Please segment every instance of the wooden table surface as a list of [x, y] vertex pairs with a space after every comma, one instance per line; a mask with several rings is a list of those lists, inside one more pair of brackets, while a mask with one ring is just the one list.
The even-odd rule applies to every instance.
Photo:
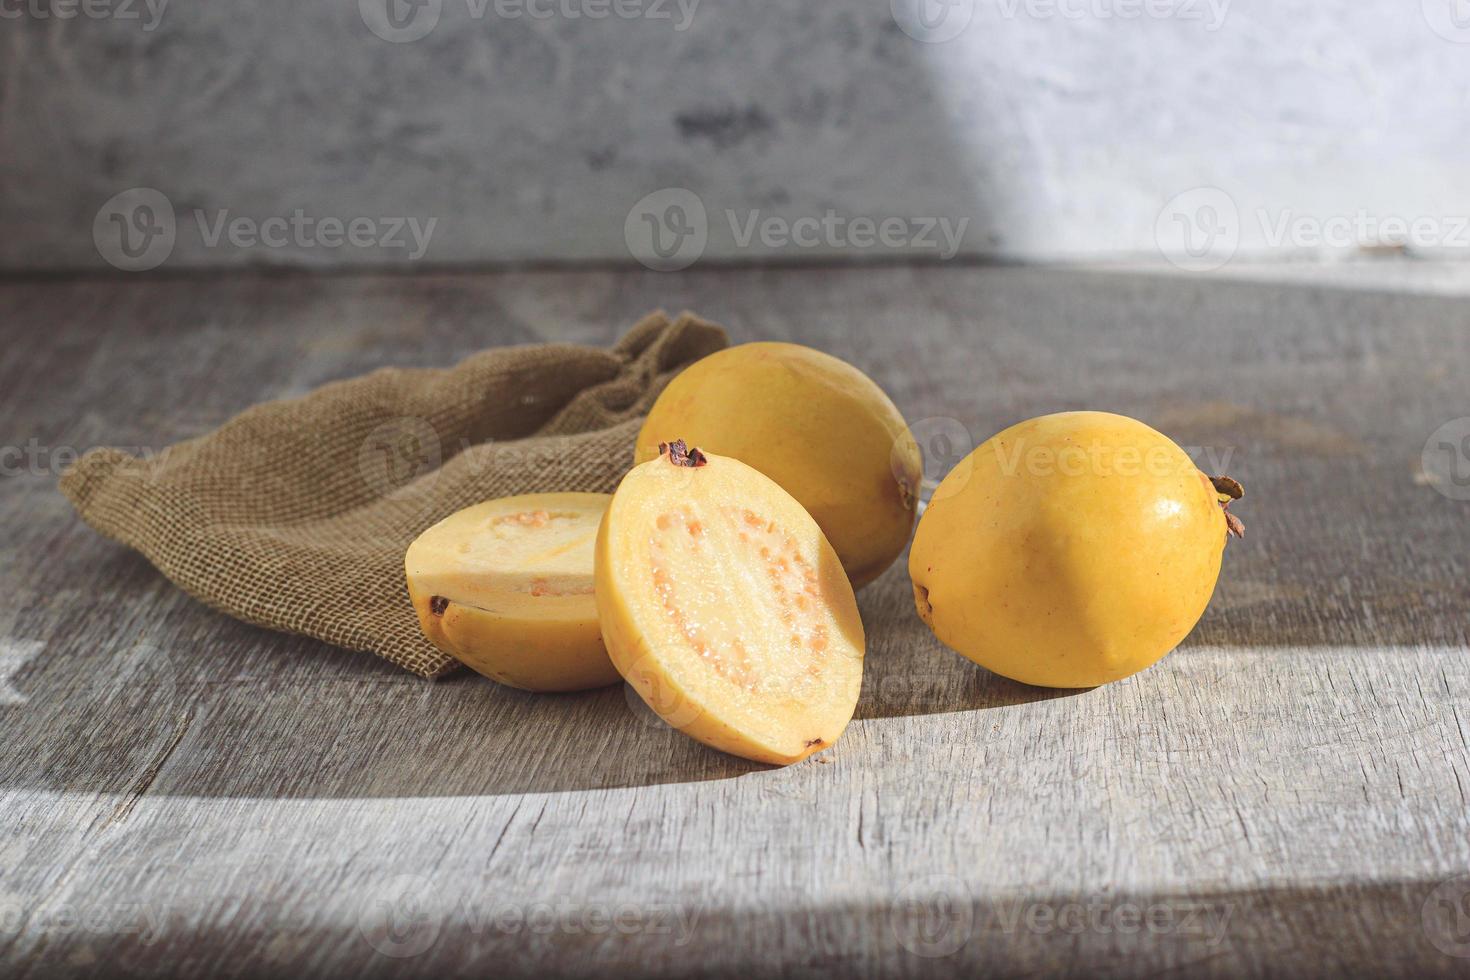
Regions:
[[[1365, 970], [1400, 976], [1470, 975], [1470, 505], [1470, 458], [1423, 469], [1470, 431], [1470, 304], [1457, 297], [1134, 274], [976, 267], [647, 272], [527, 272], [479, 275], [50, 280], [0, 283], [3, 560], [0, 577], [0, 972], [21, 978], [165, 971], [195, 975], [716, 973], [737, 975], [1288, 974]], [[97, 444], [155, 448], [208, 429], [245, 407], [389, 364], [443, 366], [483, 346], [551, 340], [604, 344], [653, 306], [689, 307], [725, 324], [737, 340], [785, 338], [819, 346], [868, 370], [924, 434], [980, 439], [1027, 415], [1087, 407], [1137, 415], [1244, 481], [1247, 539], [1231, 545], [1212, 608], [1182, 648], [1142, 675], [1090, 692], [1049, 692], [1007, 683], [940, 647], [915, 616], [902, 562], [859, 597], [870, 643], [857, 717], [835, 749], [784, 770], [724, 757], [660, 725], [621, 690], [533, 697], [466, 675], [430, 684], [371, 658], [232, 622], [180, 594], [138, 557], [85, 529], [55, 489], [55, 475], [74, 452]]]

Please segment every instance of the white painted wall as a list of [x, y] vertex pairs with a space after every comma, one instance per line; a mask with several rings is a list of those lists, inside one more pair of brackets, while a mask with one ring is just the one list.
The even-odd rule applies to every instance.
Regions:
[[[324, 4], [95, 0], [110, 16], [59, 18], [55, 0], [0, 4], [0, 268], [118, 268], [593, 260], [679, 266], [691, 261], [966, 256], [1032, 260], [1157, 256], [1160, 243], [1186, 267], [1207, 270], [1230, 258], [1351, 257], [1364, 245], [1413, 239], [1413, 251], [1470, 255], [1470, 5], [1463, 0], [712, 0], [419, 0], [396, 30], [384, 18], [387, 0]], [[655, 227], [668, 255], [651, 250]]]

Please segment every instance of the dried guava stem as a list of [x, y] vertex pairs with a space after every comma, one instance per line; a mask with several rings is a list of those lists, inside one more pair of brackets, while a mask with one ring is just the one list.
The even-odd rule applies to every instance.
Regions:
[[1227, 541], [1230, 536], [1238, 538], [1244, 538], [1245, 528], [1243, 522], [1229, 510], [1229, 504], [1244, 497], [1244, 488], [1239, 482], [1227, 476], [1214, 476], [1209, 478], [1218, 495], [1229, 499], [1221, 500], [1220, 504], [1225, 517], [1227, 529]]
[[898, 486], [901, 503], [905, 510], [914, 510], [918, 500], [916, 489], [910, 482], [900, 476], [896, 481]]
[[914, 583], [914, 594], [917, 611], [921, 619], [932, 627], [933, 606], [929, 599], [929, 591], [927, 587]]
[[1244, 488], [1239, 482], [1227, 476], [1213, 476], [1210, 481], [1218, 493], [1230, 497], [1233, 501], [1244, 497]]
[[659, 455], [668, 455], [670, 462], [677, 466], [696, 467], [706, 465], [708, 461], [704, 454], [697, 448], [688, 447], [684, 439], [677, 439], [670, 443], [659, 443]]

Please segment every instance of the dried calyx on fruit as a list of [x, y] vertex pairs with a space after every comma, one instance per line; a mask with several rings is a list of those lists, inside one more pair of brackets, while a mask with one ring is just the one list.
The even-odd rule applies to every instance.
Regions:
[[1239, 482], [1227, 476], [1216, 476], [1209, 478], [1220, 499], [1219, 503], [1224, 513], [1227, 527], [1227, 535], [1242, 539], [1245, 534], [1245, 526], [1237, 516], [1230, 512], [1229, 507], [1232, 502], [1244, 498], [1244, 488]]
[[707, 460], [704, 454], [697, 448], [689, 448], [683, 439], [678, 439], [670, 443], [659, 443], [659, 456], [667, 455], [669, 462], [679, 466], [698, 467], [706, 464]]

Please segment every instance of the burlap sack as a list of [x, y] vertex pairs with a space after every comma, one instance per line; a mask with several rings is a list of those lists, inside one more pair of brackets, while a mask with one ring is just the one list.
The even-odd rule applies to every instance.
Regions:
[[206, 603], [241, 620], [376, 654], [427, 678], [443, 674], [458, 665], [422, 637], [404, 585], [403, 554], [423, 529], [456, 510], [485, 499], [527, 492], [568, 490], [610, 492], [630, 465], [639, 419], [674, 372], [727, 344], [723, 330], [686, 312], [674, 321], [656, 312], [638, 323], [611, 351], [557, 344], [482, 351], [450, 369], [388, 369], [324, 387], [304, 397], [254, 406], [215, 431], [143, 460], [115, 449], [93, 449], [62, 476], [61, 488], [88, 525], [140, 552], [174, 583]]

